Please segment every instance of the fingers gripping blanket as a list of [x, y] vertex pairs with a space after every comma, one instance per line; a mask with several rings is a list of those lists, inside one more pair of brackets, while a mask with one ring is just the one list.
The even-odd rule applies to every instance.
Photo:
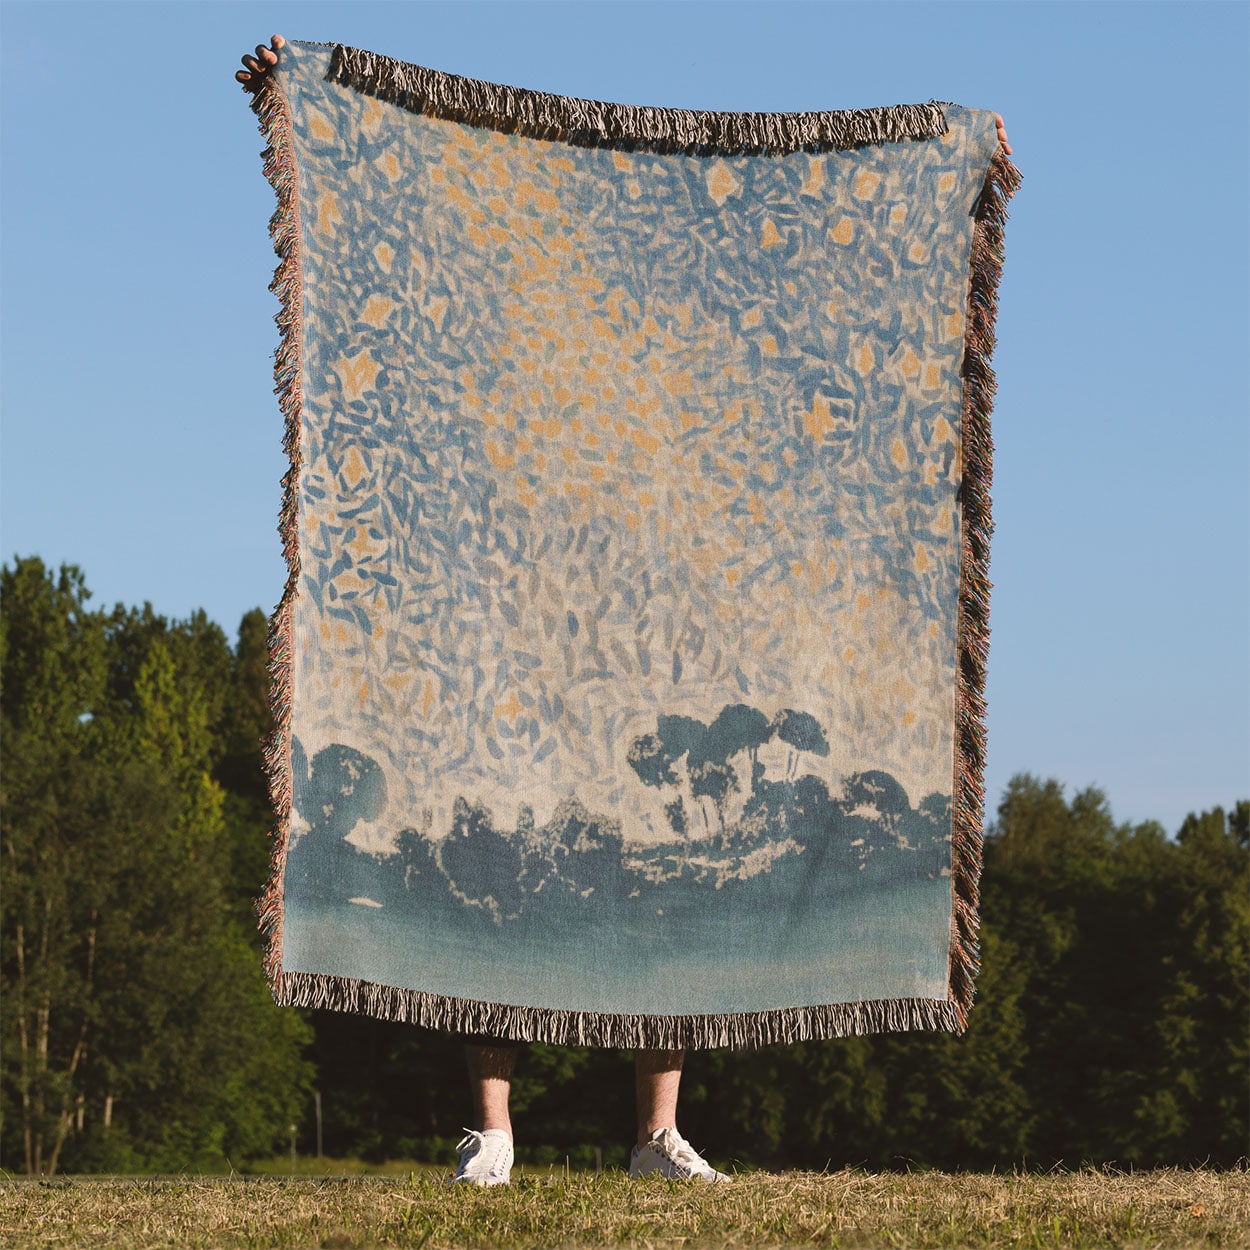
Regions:
[[268, 757], [278, 824], [271, 881], [261, 910], [277, 999], [519, 1039], [651, 1047], [739, 1045], [897, 1029], [964, 1029], [976, 974], [989, 519], [991, 352], [1005, 204], [1019, 177], [998, 147], [993, 114], [942, 104], [814, 114], [717, 114], [599, 104], [460, 79], [348, 48], [292, 42], [253, 100], [267, 138], [282, 336], [276, 372], [291, 461], [281, 522], [290, 576], [270, 632], [276, 730]]

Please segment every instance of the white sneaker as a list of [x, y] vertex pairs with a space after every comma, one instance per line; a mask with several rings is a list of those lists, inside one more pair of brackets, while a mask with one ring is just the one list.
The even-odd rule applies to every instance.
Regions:
[[460, 1155], [459, 1163], [452, 1182], [488, 1186], [509, 1184], [514, 1152], [512, 1139], [506, 1131], [497, 1129], [481, 1132], [465, 1129], [466, 1136], [456, 1145]]
[[643, 1147], [634, 1146], [631, 1156], [629, 1173], [631, 1178], [653, 1175], [675, 1178], [726, 1181], [731, 1177], [714, 1169], [681, 1135], [676, 1128], [663, 1128], [655, 1132], [649, 1142]]

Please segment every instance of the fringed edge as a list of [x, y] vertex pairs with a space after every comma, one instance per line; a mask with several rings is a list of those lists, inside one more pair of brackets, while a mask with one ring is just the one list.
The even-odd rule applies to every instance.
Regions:
[[914, 998], [785, 1008], [756, 1013], [670, 1016], [611, 1014], [503, 1005], [438, 995], [330, 975], [287, 970], [279, 976], [274, 996], [282, 1004], [349, 1012], [428, 1028], [511, 1040], [632, 1049], [751, 1049], [763, 1045], [921, 1029], [962, 1032], [957, 1005], [947, 1000]]
[[385, 57], [364, 50], [335, 45], [326, 79], [417, 113], [529, 137], [573, 144], [701, 155], [766, 153], [779, 154], [801, 150], [850, 149], [872, 144], [934, 138], [947, 132], [945, 110], [940, 102], [860, 110], [784, 113], [720, 112], [624, 105], [555, 95], [470, 79]]
[[956, 702], [956, 750], [952, 815], [952, 924], [948, 982], [960, 1034], [966, 1029], [980, 963], [979, 932], [979, 883], [982, 865], [985, 746], [985, 685], [989, 645], [991, 502], [993, 445], [990, 420], [996, 383], [991, 363], [994, 345], [998, 285], [1002, 271], [1007, 203], [1020, 184], [1021, 174], [1001, 150], [993, 158], [975, 210], [966, 328], [962, 406], [962, 544], [958, 615], [958, 664]]
[[[300, 566], [297, 493], [300, 468], [302, 317], [299, 204], [291, 116], [273, 74], [265, 76], [250, 101], [267, 142], [263, 170], [279, 201], [268, 226], [279, 263], [269, 288], [282, 302], [275, 319], [281, 333], [273, 370], [290, 466], [283, 478], [279, 528], [289, 575], [268, 626], [268, 662], [274, 727], [264, 744], [264, 764], [275, 821], [269, 878], [257, 908], [265, 945], [264, 970], [278, 1004], [341, 1010], [433, 1028], [514, 1039], [627, 1048], [745, 1048], [765, 1044], [924, 1029], [961, 1033], [966, 1029], [979, 967], [978, 912], [983, 843], [986, 663], [988, 659], [992, 459], [990, 417], [996, 382], [991, 365], [1007, 203], [1021, 183], [1020, 172], [1001, 151], [993, 159], [976, 209], [968, 304], [962, 407], [962, 548], [958, 633], [957, 732], [952, 832], [952, 920], [949, 1000], [905, 999], [786, 1008], [757, 1013], [651, 1017], [542, 1009], [486, 1003], [282, 968], [283, 883], [289, 840], [292, 799], [291, 740], [293, 613]], [[604, 104], [483, 83], [336, 45], [327, 78], [414, 111], [566, 142], [674, 151], [779, 152], [813, 147], [848, 148], [870, 143], [935, 137], [947, 131], [942, 104], [811, 114], [731, 114]]]
[[269, 878], [257, 909], [264, 942], [264, 969], [276, 999], [280, 999], [282, 964], [283, 885], [290, 830], [292, 783], [290, 724], [292, 703], [293, 614], [300, 567], [298, 536], [298, 486], [301, 463], [300, 435], [302, 403], [302, 292], [298, 187], [291, 118], [287, 102], [272, 73], [266, 75], [250, 101], [268, 145], [262, 154], [265, 174], [278, 199], [268, 227], [279, 262], [269, 288], [282, 304], [275, 316], [281, 340], [275, 355], [274, 380], [284, 423], [283, 445], [290, 464], [282, 480], [282, 497], [278, 528], [287, 565], [287, 576], [282, 596], [268, 622], [269, 699], [274, 725], [263, 746], [263, 759], [275, 821]]

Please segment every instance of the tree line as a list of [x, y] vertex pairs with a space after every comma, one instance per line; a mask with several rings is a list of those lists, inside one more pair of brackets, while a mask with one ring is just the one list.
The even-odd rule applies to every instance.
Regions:
[[[344, 1014], [276, 1008], [261, 973], [254, 905], [268, 871], [270, 819], [259, 745], [268, 731], [266, 625], [259, 610], [245, 614], [233, 642], [202, 613], [174, 622], [144, 608], [95, 608], [80, 570], [20, 558], [0, 569], [0, 994], [0, 1167], [32, 1173], [243, 1168], [286, 1147], [293, 1124], [301, 1151], [315, 1148], [314, 1092], [320, 1095], [322, 1140], [328, 1155], [448, 1161], [469, 1110], [459, 1043], [449, 1036]], [[1067, 796], [1061, 784], [1019, 775], [1010, 784], [987, 831], [982, 885], [981, 971], [967, 1035], [902, 1034], [689, 1055], [682, 1089], [683, 1132], [716, 1160], [749, 1166], [982, 1168], [1067, 1163], [1230, 1165], [1250, 1153], [1250, 801], [1189, 816], [1173, 838], [1155, 823], [1118, 824], [1097, 789]], [[624, 1164], [633, 1131], [631, 1063], [619, 1052], [531, 1045], [520, 1061], [512, 1098], [521, 1161]]]

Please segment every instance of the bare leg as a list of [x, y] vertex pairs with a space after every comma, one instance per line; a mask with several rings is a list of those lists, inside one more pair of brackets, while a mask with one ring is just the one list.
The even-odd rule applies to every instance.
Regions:
[[640, 1050], [635, 1053], [635, 1071], [638, 1142], [640, 1147], [646, 1145], [656, 1131], [663, 1128], [676, 1128], [677, 1102], [685, 1050]]
[[498, 1128], [512, 1136], [509, 1109], [510, 1086], [516, 1059], [517, 1047], [496, 1047], [466, 1043], [464, 1047], [477, 1125], [482, 1132]]

